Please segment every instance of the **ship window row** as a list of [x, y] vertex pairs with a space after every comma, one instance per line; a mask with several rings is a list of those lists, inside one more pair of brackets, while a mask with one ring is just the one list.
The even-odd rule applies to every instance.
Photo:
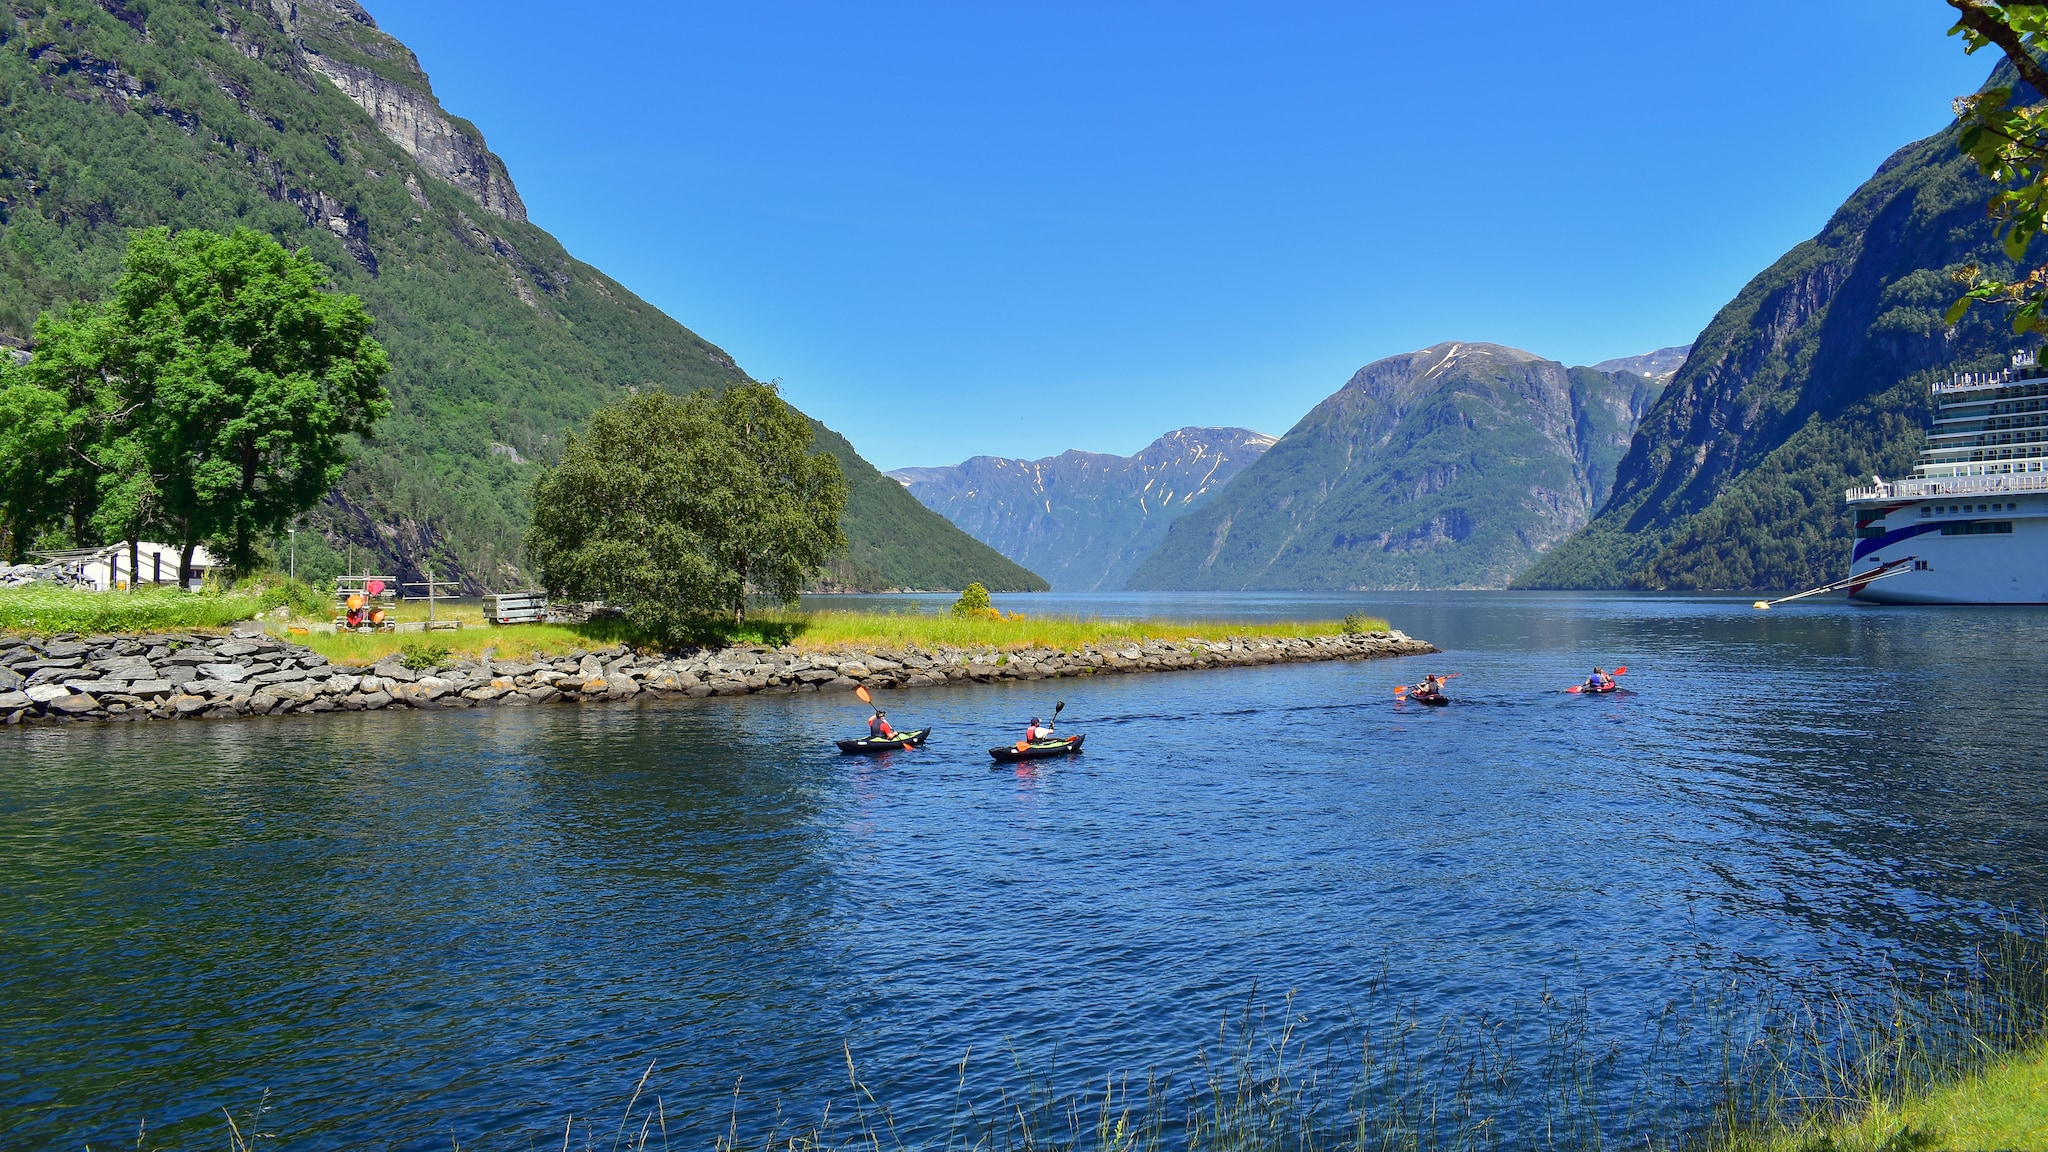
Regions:
[[2010, 534], [2012, 530], [2012, 521], [1975, 521], [1943, 524], [1940, 529], [1940, 534], [1944, 536], [1990, 534]]
[[1998, 502], [1989, 505], [1977, 504], [1974, 508], [1970, 504], [1938, 506], [1922, 505], [1918, 514], [1924, 519], [1933, 515], [1966, 515], [1976, 513], [2017, 511], [2019, 506], [2015, 503]]

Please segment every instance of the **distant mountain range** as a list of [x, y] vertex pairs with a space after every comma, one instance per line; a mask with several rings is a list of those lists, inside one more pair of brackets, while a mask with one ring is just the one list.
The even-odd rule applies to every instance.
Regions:
[[1583, 526], [1605, 499], [1634, 426], [1661, 389], [1656, 381], [1631, 373], [1566, 366], [1520, 350], [1484, 343], [1449, 342], [1368, 364], [1300, 421], [1264, 456], [1198, 509], [1181, 518], [1126, 583], [1133, 589], [1321, 589], [1502, 587], [1547, 548]]
[[[475, 126], [443, 110], [416, 56], [352, 0], [213, 0], [209, 3], [48, 0], [14, 7], [0, 31], [0, 84], [7, 92], [0, 195], [0, 346], [26, 347], [38, 311], [98, 295], [113, 281], [132, 228], [256, 228], [322, 261], [342, 290], [361, 296], [391, 357], [394, 409], [326, 502], [305, 518], [295, 548], [300, 573], [340, 572], [344, 556], [413, 581], [427, 568], [473, 592], [524, 584], [521, 540], [533, 478], [596, 406], [648, 387], [681, 392], [747, 378], [730, 356], [582, 261], [530, 221], [509, 173]], [[1045, 582], [936, 517], [820, 424], [816, 445], [838, 457], [852, 488], [842, 523], [852, 547], [833, 563], [833, 583], [868, 588], [1043, 588]]]
[[1612, 373], [1624, 372], [1647, 377], [1659, 383], [1668, 383], [1683, 364], [1692, 347], [1688, 345], [1659, 349], [1649, 353], [1604, 361], [1591, 365], [1595, 370]]
[[1952, 329], [1942, 315], [1959, 290], [1949, 271], [1975, 262], [2000, 277], [2013, 275], [1984, 210], [1992, 186], [1958, 155], [1954, 127], [1898, 150], [1852, 195], [1815, 238], [1797, 246], [1750, 282], [1703, 330], [1684, 366], [1645, 417], [1622, 464], [1611, 500], [1590, 525], [1519, 576], [1517, 587], [1782, 590], [1811, 587], [1844, 574], [1853, 534], [1842, 490], [1874, 474], [1909, 474], [1931, 417], [1929, 383], [1951, 372], [2001, 368], [2018, 341], [1999, 309], [1979, 307]]
[[974, 537], [1049, 580], [1057, 591], [1116, 590], [1164, 538], [1169, 527], [1266, 452], [1276, 439], [1247, 429], [1189, 427], [1169, 433], [1131, 457], [1074, 451], [1038, 460], [977, 456], [951, 467], [897, 469], [889, 473], [923, 503]]
[[[2021, 343], [1999, 309], [1978, 307], [1952, 327], [1943, 314], [1958, 292], [1951, 271], [1975, 263], [1996, 276], [2014, 276], [1984, 210], [1993, 187], [1957, 152], [1954, 127], [1898, 150], [1843, 204], [1817, 236], [1786, 253], [1721, 309], [1692, 345], [1572, 369], [1497, 345], [1444, 345], [1369, 365], [1230, 483], [1180, 519], [1126, 582], [1130, 588], [1180, 589], [1514, 586], [1528, 588], [1759, 590], [1810, 587], [1843, 575], [1853, 535], [1841, 493], [1862, 477], [1910, 473], [1931, 419], [1929, 384], [1955, 371], [1996, 370]], [[2017, 82], [2003, 65], [1991, 82]]]

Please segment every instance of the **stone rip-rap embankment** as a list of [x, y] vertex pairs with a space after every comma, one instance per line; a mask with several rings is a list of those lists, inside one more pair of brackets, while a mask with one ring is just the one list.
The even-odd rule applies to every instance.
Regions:
[[[738, 647], [661, 656], [636, 654], [622, 645], [531, 662], [493, 659], [413, 671], [393, 657], [370, 667], [339, 666], [307, 648], [275, 639], [249, 624], [226, 636], [171, 634], [34, 639], [0, 636], [0, 718], [8, 725], [86, 720], [220, 719], [267, 714], [437, 707], [514, 706], [566, 701], [629, 699], [644, 694], [693, 697], [896, 688], [1403, 656], [1435, 652], [1435, 647], [1396, 631], [1306, 638], [1245, 638], [1094, 645], [1076, 652], [919, 649], [806, 652], [792, 648]], [[507, 633], [503, 645], [517, 644], [516, 633]]]

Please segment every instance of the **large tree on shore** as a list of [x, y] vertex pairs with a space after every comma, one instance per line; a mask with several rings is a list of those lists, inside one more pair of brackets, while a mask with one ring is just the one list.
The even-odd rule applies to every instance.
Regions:
[[656, 391], [638, 395], [596, 411], [583, 435], [571, 436], [562, 460], [538, 479], [533, 492], [534, 518], [525, 540], [529, 559], [551, 593], [606, 601], [649, 630], [668, 634], [710, 614], [730, 612], [735, 625], [743, 623], [749, 591], [788, 602], [846, 540], [839, 527], [848, 489], [834, 457], [810, 451], [812, 432], [806, 419], [780, 399], [773, 386], [750, 383], [678, 397]]
[[63, 313], [46, 313], [36, 321], [36, 354], [27, 364], [0, 367], [0, 521], [11, 557], [19, 559], [44, 530], [64, 526], [73, 545], [84, 545], [94, 538], [104, 466], [100, 460], [115, 409], [115, 381], [110, 374], [110, 349], [116, 335], [98, 308], [80, 305]]
[[181, 545], [180, 583], [190, 582], [193, 551], [201, 541], [218, 542], [234, 570], [253, 567], [258, 540], [319, 500], [341, 478], [349, 436], [366, 436], [391, 405], [380, 380], [390, 367], [384, 351], [368, 334], [372, 321], [356, 297], [328, 291], [329, 275], [316, 261], [250, 229], [218, 233], [157, 228], [132, 235], [123, 272], [106, 301], [39, 318], [33, 358], [0, 374], [0, 513], [16, 552], [40, 529], [68, 518], [73, 543], [126, 538], [161, 532]]
[[105, 309], [120, 332], [117, 398], [122, 434], [132, 440], [121, 490], [130, 502], [154, 507], [151, 515], [174, 528], [182, 548], [181, 581], [188, 580], [191, 551], [202, 540], [219, 541], [231, 569], [247, 570], [255, 563], [258, 541], [316, 502], [341, 478], [350, 436], [365, 437], [391, 406], [381, 380], [389, 370], [388, 357], [369, 333], [372, 321], [357, 297], [328, 291], [329, 275], [317, 261], [249, 228], [225, 235], [199, 230], [137, 232], [128, 248], [126, 269]]

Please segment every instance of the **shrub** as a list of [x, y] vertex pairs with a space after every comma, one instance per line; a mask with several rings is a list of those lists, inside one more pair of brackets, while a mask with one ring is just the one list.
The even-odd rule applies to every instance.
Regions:
[[1342, 627], [1344, 633], [1353, 636], [1362, 635], [1374, 629], [1375, 621], [1371, 620], [1361, 613], [1353, 612], [1348, 614], [1343, 618]]
[[970, 583], [953, 605], [951, 610], [954, 615], [964, 618], [983, 618], [997, 620], [1002, 619], [1002, 614], [992, 606], [990, 596], [986, 588], [979, 582]]
[[415, 671], [422, 671], [436, 667], [449, 656], [450, 650], [447, 645], [420, 641], [406, 643], [400, 650], [400, 662], [403, 667]]

